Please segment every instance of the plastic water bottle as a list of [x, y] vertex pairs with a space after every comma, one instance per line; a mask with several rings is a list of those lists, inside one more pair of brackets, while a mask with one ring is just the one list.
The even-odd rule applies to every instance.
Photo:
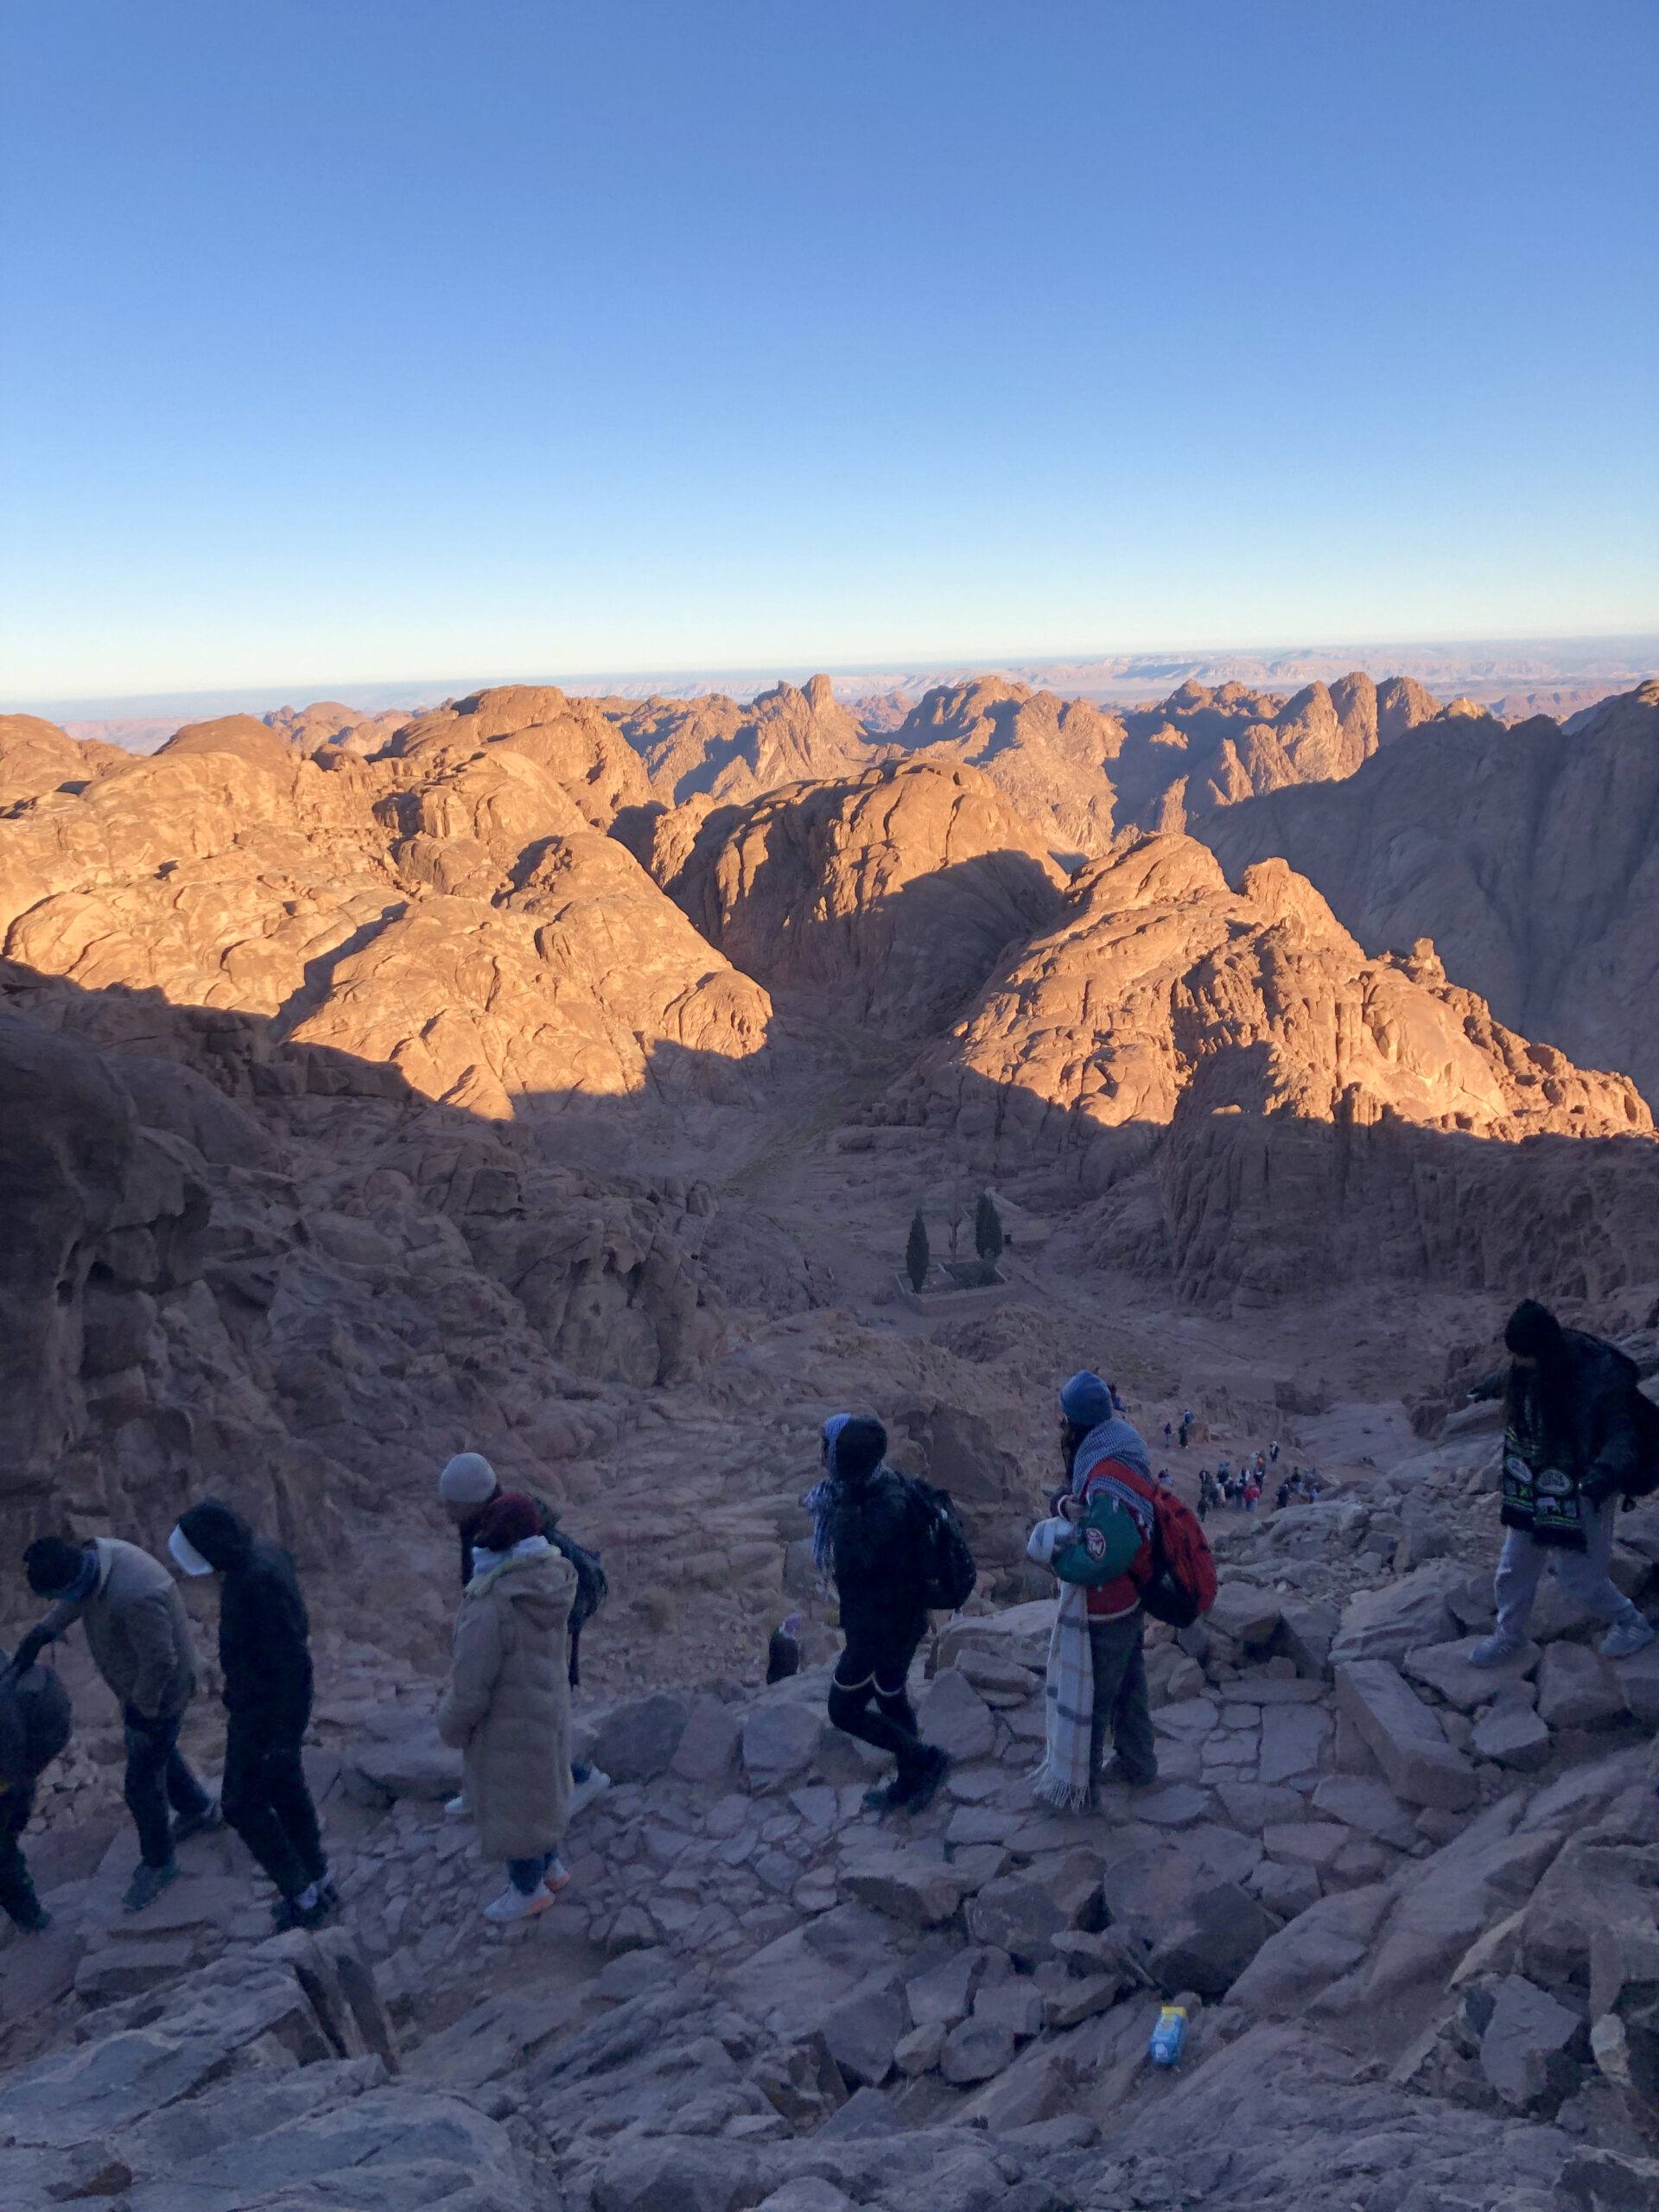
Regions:
[[1187, 2024], [1186, 2012], [1179, 2005], [1164, 2005], [1149, 2042], [1149, 2056], [1154, 2064], [1163, 2067], [1173, 2067], [1178, 2063], [1184, 2050]]

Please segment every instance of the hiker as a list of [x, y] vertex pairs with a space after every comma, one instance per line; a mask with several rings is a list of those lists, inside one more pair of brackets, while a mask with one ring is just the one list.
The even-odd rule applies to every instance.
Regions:
[[1173, 1430], [1172, 1422], [1167, 1418], [1162, 1426], [1166, 1451], [1171, 1446], [1173, 1439]]
[[54, 1671], [34, 1662], [27, 1669], [0, 1669], [0, 1905], [20, 1932], [43, 1933], [51, 1926], [51, 1916], [38, 1900], [21, 1843], [31, 1815], [38, 1777], [67, 1743], [71, 1726], [70, 1701], [60, 1681]]
[[1252, 1473], [1245, 1483], [1243, 1491], [1244, 1510], [1247, 1513], [1255, 1513], [1261, 1493], [1261, 1486], [1255, 1474]]
[[1208, 1467], [1200, 1469], [1198, 1487], [1198, 1510], [1201, 1522], [1205, 1521], [1212, 1502], [1213, 1493], [1213, 1484]]
[[907, 1693], [908, 1673], [927, 1626], [928, 1522], [925, 1503], [906, 1479], [884, 1465], [887, 1432], [873, 1418], [837, 1414], [824, 1422], [822, 1435], [823, 1476], [801, 1502], [813, 1516], [813, 1554], [821, 1575], [835, 1582], [845, 1645], [832, 1670], [828, 1715], [836, 1728], [893, 1756], [897, 1768], [892, 1783], [868, 1789], [863, 1801], [871, 1810], [918, 1813], [932, 1802], [950, 1765], [946, 1752], [923, 1741]]
[[557, 1853], [569, 1821], [572, 1797], [568, 1623], [577, 1586], [575, 1570], [543, 1533], [537, 1502], [522, 1494], [503, 1492], [487, 1505], [476, 1526], [473, 1569], [456, 1621], [450, 1681], [437, 1710], [437, 1727], [443, 1742], [463, 1751], [464, 1800], [477, 1826], [481, 1856], [507, 1862], [508, 1887], [485, 1908], [485, 1917], [496, 1923], [514, 1922], [543, 1911], [570, 1879]]
[[1189, 1440], [1189, 1423], [1184, 1416], [1178, 1428], [1178, 1440], [1180, 1449], [1187, 1449]]
[[1288, 1506], [1291, 1494], [1290, 1482], [1287, 1478], [1281, 1480], [1275, 1494], [1275, 1504], [1278, 1510], [1283, 1510]]
[[[1052, 1510], [1030, 1534], [1027, 1555], [1052, 1567], [1062, 1582], [1062, 1597], [1051, 1642], [1046, 1696], [1046, 1758], [1033, 1779], [1034, 1795], [1062, 1809], [1097, 1808], [1101, 1788], [1118, 1783], [1144, 1788], [1158, 1777], [1143, 1648], [1143, 1620], [1139, 1585], [1150, 1569], [1156, 1508], [1125, 1477], [1152, 1478], [1144, 1440], [1128, 1423], [1114, 1415], [1110, 1394], [1098, 1376], [1086, 1370], [1073, 1376], [1059, 1392], [1059, 1449], [1067, 1486], [1052, 1500]], [[1102, 1764], [1109, 1734], [1114, 1757]]]
[[1272, 1465], [1276, 1466], [1280, 1457], [1281, 1446], [1278, 1441], [1273, 1441], [1269, 1448], [1269, 1459]]
[[308, 1620], [291, 1555], [276, 1542], [257, 1537], [242, 1516], [223, 1503], [207, 1499], [183, 1512], [168, 1542], [170, 1554], [187, 1575], [219, 1575], [219, 1653], [228, 1725], [219, 1808], [278, 1891], [273, 1913], [276, 1932], [320, 1927], [339, 1903], [322, 1850], [318, 1819], [302, 1765], [302, 1745], [312, 1705], [313, 1672], [308, 1646]]
[[1543, 1306], [1527, 1299], [1511, 1314], [1503, 1335], [1511, 1360], [1506, 1373], [1477, 1387], [1479, 1395], [1503, 1393], [1506, 1420], [1502, 1473], [1501, 1520], [1507, 1531], [1495, 1580], [1497, 1627], [1470, 1655], [1476, 1667], [1497, 1667], [1519, 1653], [1525, 1642], [1538, 1584], [1552, 1560], [1562, 1587], [1586, 1611], [1610, 1624], [1599, 1649], [1609, 1659], [1629, 1656], [1653, 1640], [1653, 1627], [1611, 1580], [1609, 1572], [1619, 1496], [1642, 1486], [1643, 1442], [1635, 1407], [1637, 1370], [1625, 1356], [1596, 1337], [1566, 1328]]
[[1125, 1402], [1119, 1393], [1115, 1383], [1107, 1385], [1113, 1411], [1116, 1415], [1122, 1417], [1126, 1412]]
[[[99, 1672], [121, 1706], [126, 1758], [124, 1796], [140, 1839], [141, 1861], [123, 1900], [127, 1911], [141, 1911], [178, 1877], [175, 1847], [190, 1836], [218, 1827], [220, 1815], [177, 1748], [181, 1726], [195, 1688], [195, 1663], [188, 1623], [177, 1588], [162, 1565], [137, 1546], [104, 1536], [79, 1546], [51, 1535], [31, 1542], [22, 1555], [30, 1591], [55, 1602], [20, 1644], [11, 1666], [17, 1674], [27, 1673], [44, 1645], [63, 1635], [77, 1620], [84, 1621], [89, 1649]], [[169, 1824], [168, 1804], [178, 1817]]]
[[[462, 1592], [470, 1583], [478, 1529], [487, 1507], [505, 1494], [491, 1463], [481, 1454], [467, 1451], [451, 1458], [442, 1471], [439, 1483], [440, 1498], [459, 1534]], [[598, 1554], [576, 1543], [561, 1530], [557, 1510], [533, 1494], [530, 1500], [538, 1512], [538, 1532], [570, 1563], [576, 1575], [576, 1590], [570, 1611], [569, 1681], [572, 1689], [580, 1687], [579, 1644], [582, 1626], [605, 1604], [607, 1585]], [[611, 1777], [594, 1764], [575, 1761], [572, 1766], [573, 1791], [568, 1818], [573, 1820], [611, 1785]], [[464, 1796], [448, 1802], [445, 1811], [453, 1820], [465, 1817]]]

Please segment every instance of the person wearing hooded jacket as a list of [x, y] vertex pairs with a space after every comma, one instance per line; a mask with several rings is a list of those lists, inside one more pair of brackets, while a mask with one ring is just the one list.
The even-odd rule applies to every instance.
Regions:
[[1611, 1554], [1620, 1491], [1639, 1479], [1643, 1450], [1637, 1428], [1636, 1365], [1614, 1347], [1588, 1334], [1563, 1328], [1548, 1309], [1529, 1299], [1516, 1308], [1503, 1332], [1511, 1363], [1471, 1395], [1503, 1396], [1506, 1416], [1503, 1462], [1501, 1518], [1507, 1533], [1495, 1579], [1496, 1629], [1469, 1655], [1475, 1667], [1499, 1667], [1522, 1649], [1539, 1583], [1551, 1563], [1563, 1588], [1589, 1614], [1608, 1624], [1599, 1650], [1609, 1658], [1628, 1657], [1654, 1639], [1655, 1629], [1611, 1579]]
[[[1068, 1617], [1086, 1631], [1087, 1657], [1080, 1648], [1068, 1656], [1074, 1675], [1086, 1668], [1089, 1678], [1088, 1743], [1077, 1742], [1077, 1694], [1067, 1697], [1052, 1651], [1048, 1696], [1050, 1707], [1048, 1755], [1036, 1778], [1038, 1795], [1072, 1809], [1097, 1806], [1101, 1787], [1120, 1784], [1143, 1789], [1157, 1780], [1156, 1748], [1145, 1663], [1141, 1587], [1152, 1571], [1155, 1507], [1142, 1487], [1153, 1479], [1144, 1439], [1114, 1411], [1114, 1395], [1101, 1377], [1084, 1370], [1071, 1377], [1059, 1392], [1059, 1450], [1068, 1486], [1052, 1499], [1050, 1516], [1031, 1531], [1027, 1554], [1084, 1593], [1081, 1609], [1072, 1599]], [[1103, 1757], [1109, 1737], [1114, 1756]]]
[[169, 1552], [187, 1574], [220, 1576], [219, 1650], [228, 1724], [219, 1809], [278, 1890], [274, 1917], [277, 1930], [320, 1925], [338, 1904], [322, 1851], [318, 1818], [303, 1770], [302, 1745], [312, 1704], [313, 1671], [308, 1646], [308, 1619], [291, 1555], [276, 1542], [257, 1536], [241, 1516], [219, 1501], [207, 1500], [186, 1510], [169, 1538]]
[[824, 1476], [803, 1502], [814, 1518], [814, 1553], [821, 1573], [834, 1577], [845, 1645], [833, 1669], [827, 1713], [834, 1726], [895, 1757], [893, 1781], [866, 1793], [871, 1810], [920, 1812], [933, 1800], [950, 1768], [948, 1754], [922, 1739], [907, 1692], [908, 1673], [928, 1624], [925, 1601], [927, 1520], [913, 1489], [884, 1463], [888, 1437], [880, 1421], [839, 1414], [825, 1422], [823, 1433]]
[[[474, 1549], [484, 1514], [505, 1492], [492, 1465], [483, 1454], [465, 1451], [449, 1459], [438, 1479], [440, 1500], [459, 1537], [461, 1589], [465, 1592], [474, 1575]], [[604, 1604], [608, 1588], [597, 1554], [577, 1545], [560, 1529], [558, 1511], [540, 1497], [524, 1492], [536, 1510], [539, 1533], [570, 1562], [577, 1575], [569, 1629], [569, 1681], [573, 1690], [580, 1686], [579, 1645], [582, 1627]], [[611, 1786], [611, 1777], [594, 1764], [577, 1761], [572, 1766], [571, 1820]], [[450, 1818], [464, 1815], [465, 1799], [456, 1798], [445, 1806]]]
[[486, 1918], [498, 1923], [515, 1921], [543, 1910], [569, 1878], [557, 1853], [569, 1821], [571, 1795], [569, 1688], [566, 1659], [568, 1622], [576, 1584], [575, 1570], [541, 1531], [535, 1503], [510, 1491], [493, 1500], [476, 1531], [472, 1573], [456, 1621], [451, 1678], [436, 1714], [442, 1740], [463, 1752], [464, 1797], [477, 1826], [482, 1856], [506, 1861], [509, 1886], [485, 1909]]
[[178, 1749], [179, 1732], [196, 1687], [194, 1648], [180, 1592], [164, 1567], [140, 1548], [118, 1539], [100, 1536], [79, 1546], [51, 1535], [30, 1543], [23, 1555], [27, 1580], [35, 1596], [54, 1599], [52, 1608], [19, 1644], [9, 1670], [18, 1676], [30, 1670], [41, 1649], [81, 1621], [94, 1663], [121, 1707], [126, 1752], [125, 1800], [139, 1835], [141, 1862], [123, 1901], [127, 1910], [143, 1910], [179, 1875], [175, 1847], [189, 1836], [217, 1827], [219, 1815]]

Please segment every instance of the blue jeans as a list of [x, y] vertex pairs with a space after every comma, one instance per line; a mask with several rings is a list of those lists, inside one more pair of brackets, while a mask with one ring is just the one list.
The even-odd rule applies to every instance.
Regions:
[[538, 1887], [557, 1856], [556, 1852], [549, 1852], [534, 1857], [508, 1860], [507, 1865], [508, 1877], [512, 1886], [520, 1895], [531, 1896]]

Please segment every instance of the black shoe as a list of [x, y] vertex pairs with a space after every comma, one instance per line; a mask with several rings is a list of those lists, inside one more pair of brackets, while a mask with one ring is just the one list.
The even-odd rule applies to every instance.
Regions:
[[925, 1812], [931, 1803], [946, 1779], [953, 1763], [949, 1754], [935, 1747], [930, 1747], [929, 1763], [912, 1786], [904, 1801], [904, 1809], [913, 1815]]
[[884, 1813], [901, 1809], [906, 1802], [906, 1793], [899, 1782], [895, 1780], [890, 1783], [873, 1787], [865, 1792], [862, 1802], [866, 1808], [876, 1813]]
[[175, 1860], [170, 1859], [160, 1867], [141, 1863], [124, 1897], [124, 1909], [130, 1912], [141, 1911], [153, 1903], [179, 1877], [181, 1871]]
[[1139, 1790], [1153, 1787], [1158, 1780], [1156, 1768], [1148, 1775], [1141, 1776], [1130, 1773], [1115, 1756], [1107, 1764], [1095, 1778], [1093, 1787], [1097, 1790], [1102, 1788], [1124, 1788]]
[[308, 1907], [302, 1905], [297, 1897], [279, 1897], [272, 1909], [274, 1932], [280, 1934], [296, 1929], [314, 1931], [322, 1926], [338, 1908], [338, 1900], [331, 1883], [318, 1885], [318, 1902]]
[[222, 1815], [218, 1806], [209, 1802], [198, 1810], [179, 1815], [173, 1823], [171, 1829], [171, 1842], [175, 1850], [183, 1842], [198, 1834], [213, 1833], [223, 1826]]

